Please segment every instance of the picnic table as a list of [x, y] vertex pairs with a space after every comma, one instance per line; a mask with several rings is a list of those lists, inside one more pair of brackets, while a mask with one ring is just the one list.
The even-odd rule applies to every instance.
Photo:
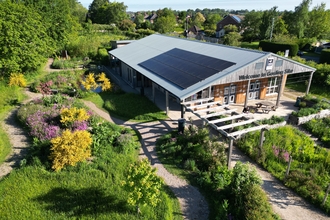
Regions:
[[271, 110], [275, 111], [276, 110], [276, 106], [271, 102], [267, 101], [262, 101], [264, 102], [260, 102], [256, 103], [257, 109], [261, 109], [263, 112], [268, 114]]

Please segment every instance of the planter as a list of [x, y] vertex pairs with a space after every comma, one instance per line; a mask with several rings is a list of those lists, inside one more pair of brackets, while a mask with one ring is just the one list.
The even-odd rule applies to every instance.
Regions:
[[298, 117], [291, 114], [292, 115], [289, 115], [288, 123], [291, 124], [296, 125], [300, 125], [305, 123], [315, 118], [322, 118], [330, 116], [330, 110], [328, 109], [324, 110], [321, 110], [319, 113], [315, 114], [307, 115], [309, 116]]

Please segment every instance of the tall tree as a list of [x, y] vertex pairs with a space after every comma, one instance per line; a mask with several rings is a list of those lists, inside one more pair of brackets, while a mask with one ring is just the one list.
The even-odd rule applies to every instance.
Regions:
[[74, 0], [18, 0], [15, 2], [21, 2], [27, 6], [32, 8], [40, 14], [42, 18], [42, 21], [47, 30], [47, 34], [54, 39], [55, 45], [56, 50], [62, 50], [68, 42], [71, 36], [77, 35], [78, 31], [81, 27], [78, 22], [78, 19], [72, 15], [73, 13], [73, 5], [77, 2]]
[[94, 19], [94, 23], [103, 24], [114, 24], [118, 26], [124, 20], [128, 18], [128, 16], [126, 13], [127, 6], [125, 6], [123, 2], [119, 3], [120, 2], [113, 2], [111, 3], [106, 3], [100, 7], [97, 11], [97, 13]]
[[202, 26], [204, 23], [206, 19], [205, 18], [201, 12], [197, 12], [192, 21], [192, 24], [197, 26], [198, 27], [202, 27]]
[[273, 26], [277, 20], [278, 13], [277, 10], [277, 6], [275, 6], [269, 10], [264, 11], [262, 18], [262, 21], [260, 27], [260, 35], [261, 39], [265, 39], [270, 37], [272, 33], [273, 29]]
[[157, 16], [154, 26], [155, 30], [161, 33], [166, 33], [174, 31], [174, 28], [176, 24], [176, 18], [173, 11], [171, 9], [165, 8], [164, 9], [160, 9], [156, 12]]
[[288, 25], [288, 29], [290, 33], [298, 37], [299, 38], [303, 38], [305, 34], [306, 28], [308, 24], [309, 18], [309, 7], [311, 4], [312, 0], [303, 0], [301, 4], [300, 5], [295, 7], [295, 11], [292, 13], [288, 13], [285, 20]]
[[242, 28], [244, 31], [242, 35], [243, 39], [246, 41], [252, 41], [258, 39], [260, 39], [260, 30], [261, 20], [263, 13], [262, 11], [257, 11], [253, 10], [247, 13], [242, 21]]
[[90, 18], [93, 23], [97, 23], [96, 19], [98, 15], [98, 10], [104, 5], [110, 3], [109, 0], [93, 0], [93, 2], [91, 3], [89, 7], [88, 14], [89, 20]]
[[1, 29], [0, 34], [0, 75], [7, 75], [14, 72], [22, 72], [35, 71], [46, 61], [46, 57], [50, 55], [53, 51], [50, 45], [53, 45], [53, 40], [48, 36], [46, 28], [42, 21], [42, 17], [33, 8], [27, 7], [20, 3], [12, 3], [9, 1], [0, 1], [0, 25]]
[[218, 14], [209, 14], [206, 18], [205, 22], [204, 23], [204, 29], [207, 30], [214, 30], [216, 29], [216, 25], [221, 19], [220, 15]]
[[305, 34], [307, 38], [314, 38], [321, 39], [324, 37], [329, 36], [330, 32], [330, 10], [326, 10], [326, 5], [327, 4], [323, 3], [322, 4], [315, 7], [313, 9], [309, 14], [309, 20], [308, 25], [306, 28]]

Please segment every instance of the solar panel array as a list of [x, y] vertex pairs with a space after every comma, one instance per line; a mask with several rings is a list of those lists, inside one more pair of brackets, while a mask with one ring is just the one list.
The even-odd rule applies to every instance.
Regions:
[[228, 68], [236, 63], [231, 62], [187, 51], [176, 48], [173, 49], [138, 64], [142, 67], [152, 72], [160, 77], [174, 84], [180, 88], [185, 89], [211, 76]]

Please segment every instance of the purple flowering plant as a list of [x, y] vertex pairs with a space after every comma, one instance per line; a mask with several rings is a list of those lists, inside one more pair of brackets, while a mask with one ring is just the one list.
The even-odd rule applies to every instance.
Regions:
[[272, 147], [273, 152], [275, 156], [276, 157], [280, 160], [284, 162], [288, 162], [289, 160], [290, 155], [289, 152], [274, 145]]
[[[38, 108], [38, 110], [32, 113], [27, 117], [25, 122], [28, 127], [30, 131], [30, 135], [37, 138], [41, 141], [48, 141], [62, 134], [62, 130], [66, 127], [60, 123], [60, 113], [63, 108], [69, 108], [74, 104], [74, 99], [69, 97], [62, 103], [55, 103], [48, 107], [44, 107]], [[72, 131], [83, 130], [87, 130], [89, 126], [89, 121], [75, 121], [70, 128]], [[39, 105], [45, 104], [37, 101], [33, 103]], [[92, 111], [88, 111], [88, 115], [93, 115]]]

